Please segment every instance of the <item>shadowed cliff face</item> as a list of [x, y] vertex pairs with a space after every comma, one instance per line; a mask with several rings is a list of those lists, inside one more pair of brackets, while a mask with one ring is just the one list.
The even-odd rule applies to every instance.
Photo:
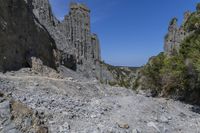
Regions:
[[31, 4], [27, 4], [24, 0], [1, 0], [0, 3], [0, 71], [15, 70], [17, 70], [23, 67], [28, 67], [27, 58], [32, 57], [36, 57], [41, 59], [44, 64], [51, 67], [55, 67], [55, 58], [53, 52], [56, 48], [54, 41], [49, 35], [47, 31], [42, 27], [34, 16], [31, 10], [31, 9], [32, 8], [27, 6]]

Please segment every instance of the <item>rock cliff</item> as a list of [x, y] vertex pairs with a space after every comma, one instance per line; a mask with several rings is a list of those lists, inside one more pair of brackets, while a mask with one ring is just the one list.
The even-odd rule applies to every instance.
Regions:
[[0, 59], [0, 71], [17, 70], [23, 67], [31, 67], [31, 62], [32, 57], [40, 58], [43, 64], [51, 67], [56, 69], [56, 64], [57, 60], [56, 55], [57, 51], [56, 45], [54, 41], [49, 34], [44, 26], [40, 24], [37, 18], [36, 19], [33, 13], [32, 14], [32, 9], [31, 5], [23, 0], [1, 0], [0, 3]]
[[70, 8], [69, 14], [65, 16], [65, 19], [61, 22], [59, 21], [53, 16], [51, 8], [48, 0], [33, 0], [32, 2], [34, 7], [33, 11], [35, 15], [38, 19], [46, 28], [55, 40], [57, 47], [61, 54], [61, 65], [63, 65], [71, 69], [81, 73], [87, 76], [88, 77], [96, 77], [100, 79], [101, 76], [100, 71], [100, 67], [99, 62], [101, 61], [101, 57], [99, 40], [96, 34], [91, 33], [90, 22], [90, 10], [85, 5], [76, 3], [71, 3], [69, 8]]
[[[79, 74], [89, 78], [95, 78], [99, 80], [103, 83], [107, 83], [119, 85], [123, 85], [122, 84], [118, 77], [124, 77], [123, 73], [117, 73], [118, 76], [106, 65], [101, 62], [101, 53], [99, 40], [97, 34], [91, 33], [90, 16], [90, 10], [86, 5], [77, 3], [71, 3], [69, 8], [69, 12], [61, 22], [56, 19], [52, 12], [49, 0], [36, 0], [24, 1], [11, 0], [1, 5], [1, 26], [2, 28], [1, 33], [2, 37], [0, 38], [2, 43], [1, 54], [0, 67], [1, 71], [12, 70], [17, 70], [24, 67], [31, 67], [37, 71], [41, 71], [43, 69], [43, 65], [45, 65], [56, 69], [62, 65], [77, 72]], [[128, 77], [131, 75], [126, 75], [126, 79], [134, 78], [133, 74], [130, 78]]]
[[186, 13], [185, 11], [184, 17], [183, 24], [179, 27], [177, 23], [177, 18], [173, 18], [170, 22], [168, 29], [168, 32], [166, 36], [165, 35], [164, 46], [164, 52], [169, 55], [172, 55], [178, 52], [179, 51], [181, 42], [189, 35], [189, 32], [184, 30], [184, 25], [187, 21], [191, 14], [188, 10]]

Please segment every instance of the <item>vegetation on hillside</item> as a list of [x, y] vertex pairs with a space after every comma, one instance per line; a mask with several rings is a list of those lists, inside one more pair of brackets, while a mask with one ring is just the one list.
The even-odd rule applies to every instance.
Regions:
[[[190, 32], [190, 34], [181, 44], [179, 52], [172, 56], [168, 56], [161, 52], [158, 56], [151, 58], [148, 63], [140, 70], [140, 75], [135, 84], [135, 87], [146, 90], [150, 90], [156, 92], [157, 96], [169, 97], [190, 102], [196, 104], [200, 104], [200, 26], [200, 3], [197, 6], [197, 11], [191, 14], [191, 15], [187, 21], [183, 26], [185, 30]], [[145, 78], [145, 83], [143, 83]]]
[[119, 86], [129, 88], [133, 89], [131, 88], [133, 88], [133, 84], [136, 78], [136, 71], [139, 69], [136, 67], [128, 67], [114, 66], [107, 64], [103, 62], [102, 61], [102, 66], [103, 64], [112, 75], [114, 79], [113, 81], [108, 81], [108, 84], [112, 86]]

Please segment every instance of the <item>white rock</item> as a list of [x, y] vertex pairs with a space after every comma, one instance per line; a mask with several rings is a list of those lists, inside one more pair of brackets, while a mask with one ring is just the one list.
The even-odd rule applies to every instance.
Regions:
[[160, 131], [160, 130], [156, 125], [154, 122], [151, 122], [147, 123], [148, 128], [149, 127], [152, 127], [158, 131], [159, 133]]
[[168, 123], [169, 121], [167, 117], [166, 119], [166, 117], [162, 115], [160, 118], [160, 121], [163, 123]]
[[97, 116], [95, 115], [91, 115], [91, 118], [97, 118]]
[[137, 129], [133, 129], [132, 132], [133, 133], [142, 133]]

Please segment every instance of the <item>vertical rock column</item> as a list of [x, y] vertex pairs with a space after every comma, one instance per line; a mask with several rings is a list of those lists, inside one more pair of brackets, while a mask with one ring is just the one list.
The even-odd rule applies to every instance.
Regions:
[[176, 34], [178, 30], [177, 22], [177, 18], [173, 18], [170, 23], [169, 25], [168, 32], [168, 33], [165, 38], [165, 44], [164, 48], [165, 52], [166, 53], [170, 55], [172, 54], [174, 47], [176, 38]]
[[84, 5], [75, 3], [71, 3], [70, 6], [70, 10], [69, 15], [67, 15], [66, 14], [65, 19], [61, 24], [65, 31], [66, 36], [68, 36], [71, 47], [74, 49], [74, 54], [76, 55], [78, 64], [79, 63], [82, 64], [81, 62], [86, 62], [83, 60], [87, 60], [91, 58], [92, 57], [90, 54], [92, 50], [91, 38], [90, 23], [90, 10]]
[[74, 51], [72, 52], [76, 58], [77, 66], [77, 71], [80, 71], [89, 75], [93, 77], [95, 75], [96, 71], [100, 71], [99, 69], [97, 70], [98, 66], [97, 62], [101, 59], [100, 54], [100, 50], [99, 41], [97, 35], [91, 33], [90, 22], [90, 11], [85, 5], [77, 3], [71, 3], [70, 6], [70, 10], [68, 15], [66, 15], [64, 21], [63, 21], [59, 24], [59, 28], [62, 33], [68, 38], [69, 46], [71, 47], [68, 47]]
[[189, 35], [189, 33], [185, 31], [183, 26], [185, 22], [187, 22], [188, 19], [191, 14], [188, 10], [184, 15], [184, 19], [183, 24], [179, 27], [178, 28], [177, 22], [177, 18], [173, 18], [170, 23], [169, 26], [167, 35], [165, 36], [164, 49], [165, 54], [169, 55], [173, 55], [174, 53], [178, 53], [179, 51], [181, 42], [185, 39], [185, 37]]
[[100, 49], [99, 40], [96, 34], [93, 34], [91, 38], [91, 42], [93, 47], [92, 53], [92, 57], [94, 60], [95, 61], [100, 61], [101, 59], [100, 53]]

